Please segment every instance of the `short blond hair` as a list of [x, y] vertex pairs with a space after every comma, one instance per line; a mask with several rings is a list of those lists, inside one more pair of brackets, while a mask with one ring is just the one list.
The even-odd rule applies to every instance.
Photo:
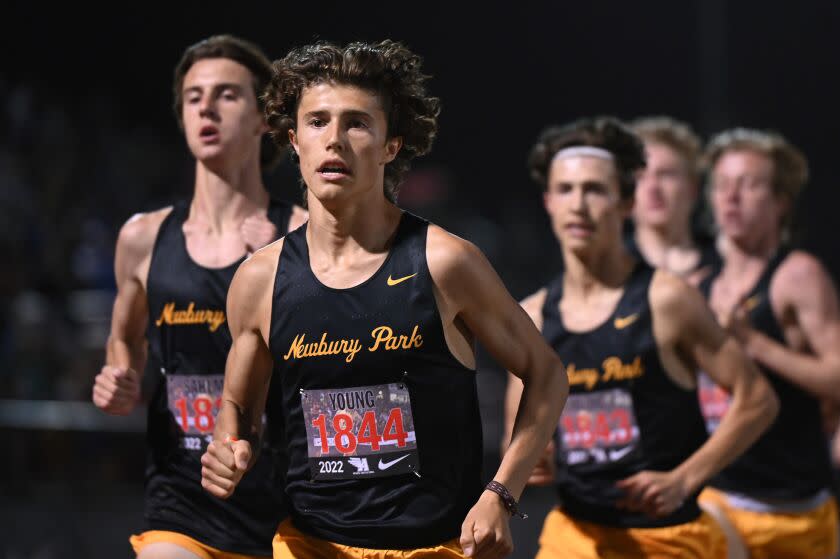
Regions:
[[705, 166], [710, 172], [721, 157], [726, 153], [738, 151], [749, 151], [758, 153], [767, 157], [773, 162], [773, 187], [775, 194], [788, 197], [791, 201], [795, 200], [808, 180], [809, 172], [807, 160], [801, 151], [776, 132], [742, 128], [735, 128], [719, 133], [710, 140], [705, 152]]
[[699, 137], [688, 124], [667, 116], [650, 116], [639, 118], [630, 123], [632, 130], [646, 143], [662, 144], [677, 152], [683, 159], [689, 172], [694, 179], [699, 179], [702, 169], [702, 143]]

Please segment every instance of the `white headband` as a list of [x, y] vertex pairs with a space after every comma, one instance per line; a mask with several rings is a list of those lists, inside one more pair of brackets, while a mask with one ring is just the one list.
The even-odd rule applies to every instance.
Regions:
[[610, 161], [614, 161], [614, 155], [609, 151], [602, 148], [591, 146], [573, 146], [559, 150], [554, 156], [552, 161], [566, 159], [574, 157], [594, 157]]

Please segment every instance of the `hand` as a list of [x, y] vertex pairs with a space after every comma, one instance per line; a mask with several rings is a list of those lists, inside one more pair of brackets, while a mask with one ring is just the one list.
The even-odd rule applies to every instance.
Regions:
[[129, 415], [140, 399], [140, 379], [138, 374], [134, 369], [115, 367], [106, 365], [102, 367], [101, 372], [96, 376], [92, 392], [92, 401], [97, 407], [110, 414], [117, 415]]
[[240, 232], [243, 239], [249, 252], [253, 252], [278, 239], [278, 232], [276, 226], [263, 214], [256, 214], [246, 218], [242, 223], [240, 228]]
[[689, 492], [685, 486], [684, 480], [672, 471], [668, 472], [643, 471], [616, 483], [617, 487], [623, 490], [625, 494], [623, 498], [616, 503], [619, 508], [637, 512], [642, 512], [654, 518], [666, 516], [678, 509], [684, 502]]
[[214, 496], [225, 499], [231, 496], [242, 477], [248, 469], [252, 454], [250, 442], [229, 437], [224, 441], [213, 440], [208, 446], [207, 451], [201, 456], [202, 472], [202, 487]]
[[755, 359], [754, 351], [752, 351], [751, 342], [754, 338], [753, 334], [755, 333], [749, 318], [749, 312], [742, 304], [737, 306], [727, 318], [723, 325], [729, 333], [735, 337], [743, 347], [748, 356]]
[[468, 513], [462, 525], [460, 544], [465, 555], [479, 559], [494, 559], [506, 557], [513, 551], [513, 546], [509, 526], [510, 515], [504, 506], [501, 499], [496, 493], [485, 490], [474, 507]]
[[555, 442], [551, 439], [531, 474], [528, 480], [528, 485], [539, 486], [551, 485], [555, 480], [555, 463], [554, 459], [555, 447]]

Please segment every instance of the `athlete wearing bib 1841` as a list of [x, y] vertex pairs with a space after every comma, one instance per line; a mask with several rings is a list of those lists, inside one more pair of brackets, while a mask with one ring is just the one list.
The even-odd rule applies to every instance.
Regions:
[[[826, 434], [822, 430], [819, 399], [840, 399], [840, 313], [837, 294], [825, 269], [815, 258], [803, 252], [784, 248], [782, 239], [794, 201], [807, 179], [807, 164], [803, 155], [778, 134], [737, 128], [714, 137], [707, 149], [711, 182], [710, 198], [716, 222], [725, 241], [723, 264], [702, 285], [719, 320], [735, 334], [772, 383], [780, 399], [780, 414], [772, 426], [745, 454], [721, 472], [701, 498], [704, 505], [719, 509], [731, 522], [755, 559], [778, 557], [812, 559], [832, 557], [838, 552], [838, 528], [837, 503], [830, 491], [832, 475]], [[718, 418], [730, 405], [730, 396], [709, 382], [700, 393], [710, 429], [719, 429]]]
[[[428, 151], [437, 127], [438, 100], [427, 96], [418, 57], [396, 42], [338, 47], [323, 43], [296, 49], [275, 64], [275, 78], [267, 93], [266, 111], [276, 140], [294, 149], [306, 187], [310, 218], [307, 226], [258, 252], [238, 270], [227, 301], [233, 337], [216, 437], [204, 457], [204, 486], [215, 495], [230, 496], [252, 461], [255, 438], [250, 427], [261, 413], [269, 380], [282, 384], [289, 455], [288, 486], [292, 517], [280, 526], [274, 544], [275, 558], [353, 557], [502, 557], [511, 551], [509, 517], [539, 455], [550, 437], [568, 391], [563, 366], [506, 290], [491, 266], [473, 245], [400, 210], [394, 203], [398, 184], [411, 159]], [[475, 384], [473, 343], [475, 338], [524, 381], [524, 395], [509, 452], [486, 491], [480, 482], [481, 435]]]
[[270, 63], [256, 46], [230, 36], [216, 36], [188, 48], [175, 72], [175, 109], [196, 162], [195, 191], [191, 202], [133, 217], [121, 230], [116, 252], [117, 294], [107, 352], [107, 364], [97, 377], [92, 396], [96, 405], [110, 413], [126, 414], [139, 402], [140, 370], [158, 379], [148, 412], [148, 460], [145, 489], [145, 531], [130, 538], [140, 559], [234, 559], [270, 555], [273, 532], [287, 511], [282, 491], [283, 469], [280, 416], [268, 409], [267, 450], [235, 500], [223, 503], [202, 491], [200, 458], [210, 441], [220, 400], [225, 362], [232, 341], [225, 309], [227, 291], [236, 270], [247, 252], [256, 250], [305, 220], [303, 209], [270, 200], [260, 176], [260, 151], [268, 164], [277, 151], [260, 149], [261, 138], [267, 130], [256, 93], [271, 77]]
[[[698, 508], [696, 497], [705, 481], [751, 444], [774, 417], [776, 401], [769, 387], [739, 349], [737, 342], [720, 329], [697, 291], [669, 272], [654, 269], [630, 255], [621, 239], [622, 222], [631, 209], [636, 173], [644, 164], [643, 146], [637, 137], [615, 119], [597, 117], [546, 130], [531, 153], [532, 174], [544, 188], [544, 200], [555, 234], [563, 246], [564, 273], [522, 303], [544, 336], [567, 365], [571, 393], [558, 425], [553, 453], [533, 472], [532, 483], [555, 483], [560, 505], [546, 518], [537, 558], [656, 557], [724, 557], [724, 538], [716, 524]], [[724, 419], [721, 430], [708, 440], [696, 396], [695, 371], [700, 364], [733, 390], [737, 404]], [[509, 411], [518, 404], [520, 384], [511, 378], [507, 400]]]

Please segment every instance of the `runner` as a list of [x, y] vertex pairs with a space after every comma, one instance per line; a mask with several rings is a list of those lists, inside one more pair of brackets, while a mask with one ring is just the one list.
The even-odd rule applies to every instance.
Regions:
[[[145, 489], [145, 531], [130, 540], [140, 559], [177, 558], [239, 558], [243, 556], [270, 556], [273, 533], [286, 512], [280, 476], [283, 462], [273, 433], [269, 438], [272, 448], [265, 453], [234, 499], [224, 502], [207, 495], [200, 486], [200, 458], [212, 433], [221, 390], [225, 361], [231, 342], [224, 305], [228, 287], [244, 256], [303, 223], [306, 215], [301, 208], [270, 201], [260, 174], [261, 139], [267, 129], [257, 94], [271, 78], [271, 64], [257, 46], [232, 36], [215, 36], [189, 47], [176, 68], [174, 89], [176, 113], [197, 166], [192, 201], [133, 217], [121, 229], [116, 250], [117, 291], [105, 365], [94, 383], [93, 402], [106, 412], [119, 415], [128, 414], [140, 401], [141, 371], [159, 378], [148, 408], [148, 461]], [[274, 150], [263, 154], [267, 162], [279, 154]]]
[[[632, 209], [636, 173], [644, 166], [643, 146], [636, 136], [615, 119], [597, 117], [545, 130], [533, 149], [530, 160], [532, 175], [544, 189], [544, 201], [555, 234], [562, 245], [565, 268], [561, 275], [522, 303], [549, 344], [566, 361], [571, 393], [560, 421], [553, 462], [548, 456], [534, 472], [532, 483], [555, 483], [561, 503], [545, 520], [538, 558], [653, 557], [724, 557], [725, 540], [717, 525], [697, 507], [696, 497], [705, 482], [750, 445], [772, 421], [777, 403], [767, 383], [744, 356], [735, 340], [720, 329], [697, 291], [667, 271], [655, 270], [629, 253], [621, 238], [623, 222]], [[695, 372], [699, 365], [734, 393], [733, 406], [717, 431], [708, 441], [696, 395]], [[515, 409], [520, 399], [521, 383], [510, 379], [507, 410]]]

